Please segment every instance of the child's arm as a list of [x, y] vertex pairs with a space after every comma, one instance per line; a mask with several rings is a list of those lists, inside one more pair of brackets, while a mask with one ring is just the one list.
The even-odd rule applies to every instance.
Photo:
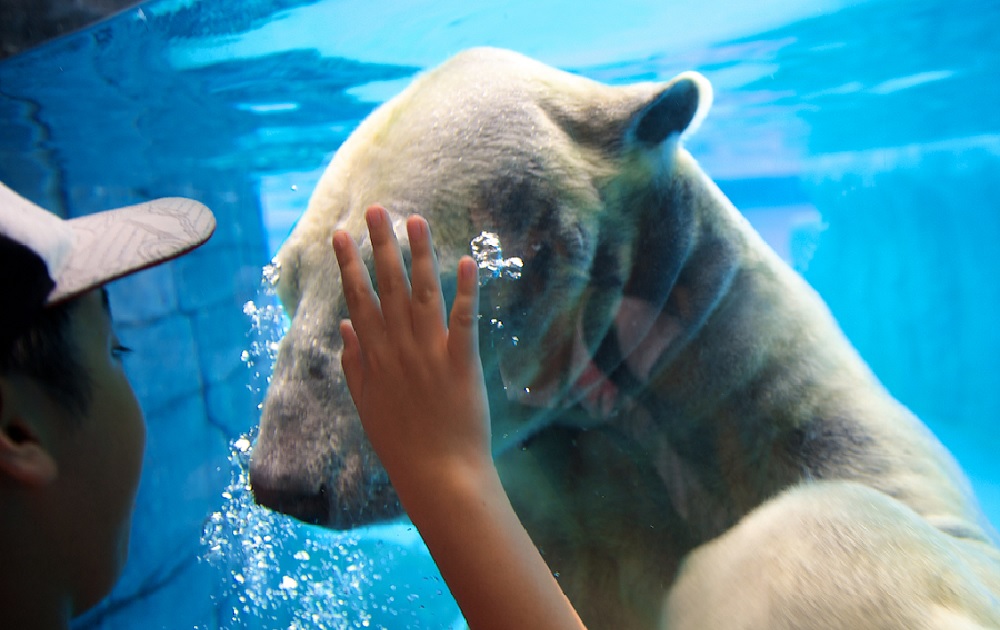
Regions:
[[374, 253], [379, 292], [376, 296], [367, 271], [350, 236], [339, 230], [333, 238], [351, 319], [340, 324], [344, 343], [342, 362], [348, 386], [366, 432], [408, 514], [417, 527], [472, 630], [521, 628], [582, 629], [583, 625], [516, 516], [501, 485], [491, 455], [490, 418], [478, 348], [478, 268], [468, 255], [459, 262], [456, 298], [447, 324], [436, 262], [426, 221], [416, 216], [408, 218], [407, 227], [412, 256], [412, 290], [407, 279], [399, 249], [386, 210], [372, 206], [366, 215]]

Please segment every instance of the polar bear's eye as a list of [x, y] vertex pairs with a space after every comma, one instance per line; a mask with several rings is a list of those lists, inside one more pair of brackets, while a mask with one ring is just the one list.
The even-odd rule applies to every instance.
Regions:
[[[540, 241], [536, 244], [531, 245], [532, 253], [524, 263], [522, 275], [524, 288], [530, 286], [535, 287], [537, 291], [541, 291], [546, 279], [550, 274], [553, 262], [553, 248], [549, 243]], [[526, 296], [531, 290], [525, 293]]]

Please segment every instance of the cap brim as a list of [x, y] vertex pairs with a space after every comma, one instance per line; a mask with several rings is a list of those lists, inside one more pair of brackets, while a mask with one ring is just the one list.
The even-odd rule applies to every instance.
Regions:
[[163, 198], [133, 206], [101, 212], [67, 220], [74, 233], [74, 241], [66, 262], [55, 278], [56, 285], [46, 303], [52, 304], [78, 295], [108, 282], [175, 258], [203, 244], [214, 232], [216, 221], [210, 210], [199, 202], [184, 198]]

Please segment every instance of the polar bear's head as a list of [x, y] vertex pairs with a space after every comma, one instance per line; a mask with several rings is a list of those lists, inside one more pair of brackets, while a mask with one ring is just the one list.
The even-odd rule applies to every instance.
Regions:
[[[373, 202], [384, 205], [397, 219], [397, 234], [406, 245], [402, 221], [413, 212], [429, 218], [447, 292], [451, 290], [457, 258], [470, 252], [470, 242], [484, 231], [498, 235], [506, 256], [524, 261], [520, 279], [491, 282], [483, 291], [484, 330], [496, 336], [484, 344], [484, 360], [498, 408], [494, 409], [494, 445], [499, 451], [558, 420], [613, 421], [615, 400], [606, 379], [637, 346], [666, 300], [687, 247], [697, 194], [685, 182], [698, 168], [677, 143], [703, 117], [711, 98], [710, 86], [699, 74], [685, 73], [668, 82], [612, 87], [554, 69], [511, 52], [477, 48], [460, 54], [424, 76], [368, 117], [338, 151], [316, 188], [307, 210], [278, 254], [280, 269], [279, 295], [292, 321], [283, 340], [264, 407], [259, 438], [252, 457], [251, 480], [258, 501], [308, 521], [335, 527], [348, 527], [400, 515], [399, 503], [363, 434], [341, 373], [338, 322], [347, 315], [330, 238], [336, 227], [352, 232], [370, 258], [362, 211]], [[492, 333], [491, 319], [503, 322], [503, 333]], [[589, 413], [562, 414], [568, 408], [585, 408]]]

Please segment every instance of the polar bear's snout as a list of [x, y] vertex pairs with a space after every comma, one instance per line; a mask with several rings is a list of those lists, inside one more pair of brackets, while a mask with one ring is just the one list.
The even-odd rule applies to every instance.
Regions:
[[[386, 474], [365, 437], [353, 405], [340, 364], [341, 340], [334, 330], [339, 315], [332, 310], [333, 296], [324, 295], [304, 299], [298, 303], [288, 332], [283, 339], [262, 411], [260, 434], [251, 456], [250, 483], [255, 499], [259, 504], [303, 521], [336, 529], [346, 529], [400, 516], [402, 510]], [[332, 322], [332, 326], [316, 327], [317, 321]]]
[[[308, 523], [336, 529], [346, 529], [398, 517], [403, 511], [385, 472], [364, 436], [345, 389], [333, 397], [335, 408], [324, 403], [331, 401], [309, 391], [309, 381], [291, 379], [274, 381], [262, 415], [262, 433], [267, 430], [267, 438], [257, 441], [250, 466], [250, 486], [258, 504]], [[314, 443], [327, 443], [330, 448], [316, 449]]]
[[321, 485], [316, 492], [307, 492], [299, 495], [295, 495], [289, 492], [285, 483], [281, 480], [264, 474], [258, 464], [254, 478], [252, 489], [255, 500], [259, 505], [280, 513], [288, 515], [309, 524], [321, 525], [326, 523], [330, 512], [327, 485]]

